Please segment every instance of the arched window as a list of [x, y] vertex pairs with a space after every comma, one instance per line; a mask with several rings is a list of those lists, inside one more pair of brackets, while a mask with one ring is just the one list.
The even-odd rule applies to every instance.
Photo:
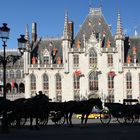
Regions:
[[114, 77], [108, 74], [108, 89], [114, 89]]
[[98, 89], [98, 75], [96, 71], [94, 72], [93, 70], [89, 75], [89, 91], [97, 91]]
[[60, 74], [56, 74], [56, 90], [61, 90], [62, 86], [61, 88], [61, 78]]
[[16, 78], [21, 78], [21, 72], [22, 71], [18, 70], [16, 72]]
[[13, 94], [17, 94], [19, 89], [18, 88], [18, 84], [16, 83], [14, 83], [14, 87], [12, 88], [13, 92], [12, 90]]
[[132, 99], [132, 77], [130, 72], [127, 72], [126, 75], [126, 95], [127, 99]]
[[43, 90], [44, 94], [48, 95], [49, 87], [49, 79], [47, 74], [44, 74], [43, 77]]
[[80, 90], [80, 80], [79, 75], [78, 77], [75, 73], [73, 79], [74, 77], [74, 90]]
[[74, 94], [74, 100], [78, 100], [76, 101], [80, 100], [80, 80], [79, 76], [74, 73], [73, 78]]
[[6, 93], [10, 94], [11, 92], [11, 85], [12, 84], [8, 83], [6, 85]]
[[97, 65], [97, 53], [96, 52], [93, 48], [89, 50], [89, 66], [92, 67]]
[[48, 76], [49, 75], [45, 74], [43, 76], [43, 88], [44, 90], [48, 90], [49, 88], [49, 81]]
[[30, 77], [31, 83], [30, 81], [31, 85], [31, 93], [32, 95], [35, 94], [36, 90], [36, 78], [34, 74], [31, 74]]
[[12, 69], [10, 72], [10, 78], [12, 78], [13, 80], [14, 76], [14, 71]]
[[108, 76], [108, 97], [107, 98], [108, 102], [114, 102], [114, 77], [109, 71]]
[[6, 77], [9, 78], [10, 78], [9, 75], [10, 77], [9, 72], [7, 69], [6, 73]]
[[25, 93], [25, 87], [24, 83], [20, 83], [19, 86], [19, 93]]
[[109, 54], [107, 55], [108, 59], [108, 66], [111, 67], [113, 66], [113, 55], [111, 54]]
[[55, 77], [56, 81], [56, 101], [59, 101], [59, 103], [62, 99], [62, 94], [61, 96], [62, 92], [62, 82], [61, 77], [59, 73], [57, 73]]
[[131, 73], [129, 71], [126, 75], [126, 89], [132, 89], [132, 80]]
[[0, 79], [4, 78], [3, 77], [3, 73], [0, 69]]

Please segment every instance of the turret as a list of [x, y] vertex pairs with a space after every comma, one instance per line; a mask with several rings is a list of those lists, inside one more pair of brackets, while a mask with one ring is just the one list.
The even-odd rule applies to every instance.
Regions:
[[28, 74], [29, 73], [28, 68], [28, 67], [30, 64], [31, 61], [30, 58], [31, 60], [30, 55], [31, 48], [30, 45], [31, 47], [30, 43], [29, 30], [28, 23], [25, 30], [25, 39], [27, 40], [26, 51], [25, 51], [23, 56], [24, 58], [24, 74]]
[[68, 14], [66, 10], [65, 14], [65, 18], [64, 25], [63, 37], [64, 39], [68, 39], [69, 35], [68, 30], [69, 29], [68, 24]]
[[29, 50], [32, 49], [30, 47], [30, 43], [29, 30], [28, 24], [27, 23], [25, 35], [25, 39], [27, 40], [27, 48], [25, 49]]
[[74, 23], [72, 21], [68, 21], [68, 26], [69, 38], [71, 40], [73, 40], [74, 32]]
[[121, 72], [122, 72], [122, 65], [124, 62], [124, 37], [122, 29], [122, 25], [121, 20], [120, 13], [118, 10], [118, 13], [117, 26], [115, 38], [116, 42], [116, 47], [118, 51], [118, 61], [119, 59], [118, 66], [118, 71]]
[[69, 22], [68, 19], [68, 14], [69, 13], [65, 12], [65, 19], [64, 24], [63, 39], [62, 45], [63, 47], [63, 61], [65, 72], [66, 73], [70, 72], [69, 71], [69, 57], [68, 53], [69, 49], [71, 46], [71, 41], [73, 40], [71, 40], [73, 37], [73, 23]]
[[33, 22], [32, 25], [32, 43], [34, 44], [36, 42], [37, 38], [37, 23]]

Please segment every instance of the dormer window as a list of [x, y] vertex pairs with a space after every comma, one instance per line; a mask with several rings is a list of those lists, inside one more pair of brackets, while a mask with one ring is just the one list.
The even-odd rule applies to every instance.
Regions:
[[43, 63], [45, 64], [49, 64], [50, 59], [50, 55], [47, 49], [44, 49], [43, 54]]

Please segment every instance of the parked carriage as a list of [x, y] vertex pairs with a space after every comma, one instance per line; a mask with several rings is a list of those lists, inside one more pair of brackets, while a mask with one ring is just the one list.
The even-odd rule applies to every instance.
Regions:
[[[8, 113], [9, 121], [10, 125], [14, 126], [18, 124], [19, 126], [23, 126], [31, 121], [31, 116], [32, 118], [32, 119], [37, 117], [38, 123], [38, 125], [43, 126], [43, 125], [47, 125], [49, 119], [57, 125], [63, 125], [65, 122], [65, 118], [64, 114], [60, 109], [62, 103], [58, 102], [45, 102], [45, 104], [43, 104], [39, 107], [37, 109], [34, 103], [35, 102], [31, 102], [26, 99], [22, 98], [16, 101], [16, 106], [17, 106], [18, 103], [18, 108], [16, 107], [16, 109], [12, 112], [9, 115]], [[40, 104], [37, 103], [38, 107]], [[32, 107], [29, 107], [30, 106]]]
[[105, 103], [105, 109], [102, 110], [101, 114], [104, 114], [104, 117], [100, 116], [100, 119], [103, 124], [109, 124], [111, 120], [111, 119], [115, 118], [117, 122], [121, 124], [124, 123], [138, 123], [139, 118], [140, 114], [140, 104], [139, 104], [137, 99], [124, 99], [123, 102], [123, 104], [119, 103]]

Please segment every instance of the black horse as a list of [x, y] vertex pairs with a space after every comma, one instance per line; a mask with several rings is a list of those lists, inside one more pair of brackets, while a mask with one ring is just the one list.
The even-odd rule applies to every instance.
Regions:
[[45, 107], [45, 106], [50, 99], [46, 95], [42, 94], [37, 95], [36, 93], [36, 96], [35, 96], [31, 98], [25, 99], [26, 98], [21, 98], [13, 101], [14, 107], [12, 116], [16, 117], [15, 118], [17, 127], [20, 127], [21, 126], [20, 122], [21, 124], [21, 119], [23, 118], [25, 119], [30, 118], [30, 126], [31, 130], [33, 128], [32, 126], [33, 118], [35, 118], [36, 124], [36, 129], [38, 129], [39, 128], [38, 119], [41, 118], [47, 117], [49, 113], [48, 112]]
[[[84, 101], [69, 101], [65, 103], [65, 112], [67, 112], [67, 121], [70, 126], [72, 126], [72, 117], [74, 113], [77, 114], [82, 114], [81, 121], [81, 125], [86, 124], [88, 119], [88, 117], [91, 112], [94, 106], [95, 107], [96, 107], [100, 109], [100, 111], [103, 107], [102, 108], [102, 103], [100, 99], [99, 98], [95, 99], [92, 98]], [[66, 108], [67, 106], [67, 110]], [[84, 121], [85, 119], [85, 123]], [[87, 117], [84, 117], [85, 116]]]
[[10, 112], [8, 111], [12, 111], [11, 110], [13, 106], [12, 107], [12, 102], [10, 100], [3, 98], [5, 97], [0, 97], [0, 117], [3, 113], [3, 111]]

